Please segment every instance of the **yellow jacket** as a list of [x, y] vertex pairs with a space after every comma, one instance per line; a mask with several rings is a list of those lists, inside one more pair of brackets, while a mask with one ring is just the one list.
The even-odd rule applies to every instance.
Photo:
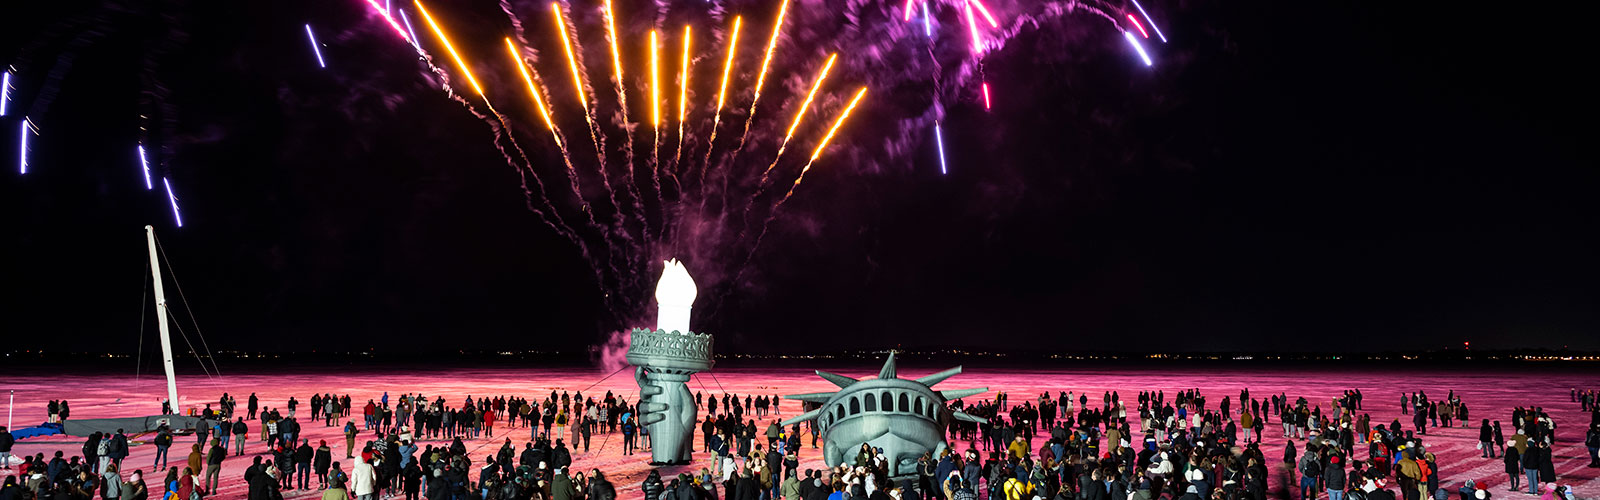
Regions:
[[1003, 484], [1003, 488], [1006, 500], [1031, 500], [1034, 489], [1032, 483], [1019, 480], [1014, 477], [1009, 479]]

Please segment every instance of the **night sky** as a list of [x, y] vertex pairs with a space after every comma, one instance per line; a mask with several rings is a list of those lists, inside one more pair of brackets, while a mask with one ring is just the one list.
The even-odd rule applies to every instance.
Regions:
[[[1597, 169], [1592, 156], [1596, 99], [1580, 12], [1436, 2], [1247, 2], [1151, 0], [1145, 4], [1172, 42], [1146, 41], [1156, 65], [1146, 69], [1112, 25], [1091, 15], [1039, 16], [1041, 2], [991, 2], [1002, 21], [1035, 15], [982, 59], [995, 109], [985, 112], [958, 12], [946, 8], [931, 47], [915, 24], [898, 23], [899, 3], [798, 0], [774, 69], [777, 89], [756, 115], [754, 142], [733, 168], [759, 172], [825, 53], [841, 51], [841, 66], [782, 164], [781, 194], [850, 90], [868, 84], [871, 92], [782, 210], [743, 274], [733, 279], [750, 244], [731, 233], [693, 239], [683, 256], [701, 285], [694, 327], [715, 334], [722, 352], [810, 352], [849, 348], [940, 346], [1140, 351], [1255, 350], [1414, 350], [1452, 347], [1600, 349]], [[648, 300], [659, 262], [632, 285], [601, 284], [575, 246], [529, 211], [517, 172], [502, 159], [489, 126], [439, 91], [438, 80], [364, 2], [166, 2], [31, 2], [32, 10], [0, 18], [0, 63], [15, 65], [11, 109], [0, 121], [0, 196], [6, 214], [2, 307], [8, 348], [132, 351], [150, 313], [143, 225], [154, 224], [210, 348], [282, 351], [362, 349], [425, 352], [453, 349], [584, 349], [622, 328], [655, 324]], [[483, 69], [481, 74], [548, 189], [566, 188], [561, 162], [499, 45], [513, 30], [492, 1], [428, 3]], [[566, 83], [542, 2], [517, 3], [546, 82]], [[776, 1], [737, 0], [722, 9], [746, 14], [741, 72], [756, 64]], [[142, 138], [160, 147], [155, 173], [169, 175], [182, 205], [184, 226], [176, 229], [160, 182], [146, 192], [134, 147]], [[575, 15], [602, 108], [613, 96], [595, 14]], [[696, 100], [708, 103], [723, 43], [697, 39]], [[637, 106], [645, 20], [626, 22], [631, 105]], [[722, 29], [699, 2], [675, 3], [665, 25]], [[24, 177], [15, 168], [20, 113], [40, 123]], [[561, 120], [575, 158], [595, 159], [574, 105]], [[941, 108], [950, 173], [941, 176], [930, 124]], [[301, 25], [317, 27], [329, 68], [318, 70]], [[411, 19], [439, 67], [456, 72], [418, 19]], [[744, 120], [725, 115], [719, 149]], [[582, 217], [571, 198], [556, 202], [570, 223]], [[649, 128], [639, 126], [635, 144], [646, 157]], [[637, 262], [668, 257], [659, 245]], [[621, 132], [612, 126], [612, 166]], [[630, 13], [651, 3], [619, 2]]]

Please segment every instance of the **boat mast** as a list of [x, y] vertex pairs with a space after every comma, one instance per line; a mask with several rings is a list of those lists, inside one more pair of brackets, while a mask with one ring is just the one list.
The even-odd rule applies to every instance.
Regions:
[[175, 382], [175, 375], [172, 350], [171, 346], [167, 316], [167, 307], [163, 291], [163, 282], [161, 274], [155, 237], [152, 225], [145, 226], [147, 234], [147, 241], [150, 258], [150, 266], [152, 271], [160, 341], [162, 349], [164, 369], [166, 374], [168, 399], [171, 410], [175, 415], [179, 413], [178, 395]]

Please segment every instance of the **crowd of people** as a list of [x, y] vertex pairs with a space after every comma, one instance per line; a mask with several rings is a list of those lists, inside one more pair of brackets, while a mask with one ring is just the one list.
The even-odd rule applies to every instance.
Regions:
[[[773, 415], [781, 412], [778, 397], [695, 394], [695, 404], [706, 411], [699, 448], [710, 460], [696, 471], [664, 478], [654, 469], [640, 487], [646, 500], [1142, 500], [1165, 498], [1179, 500], [1425, 500], [1486, 500], [1494, 496], [1480, 477], [1454, 485], [1441, 483], [1441, 468], [1465, 466], [1441, 462], [1430, 449], [1428, 430], [1470, 423], [1467, 404], [1453, 393], [1436, 401], [1421, 391], [1401, 395], [1401, 412], [1411, 420], [1375, 424], [1363, 409], [1364, 395], [1355, 388], [1323, 403], [1279, 393], [1256, 398], [1247, 390], [1217, 399], [1194, 388], [1169, 395], [1160, 389], [1140, 391], [1132, 402], [1109, 390], [1097, 401], [1073, 392], [1045, 393], [1015, 405], [1004, 391], [974, 404], [951, 400], [950, 407], [984, 418], [984, 423], [952, 423], [947, 446], [919, 458], [915, 471], [895, 470], [881, 451], [863, 443], [853, 459], [824, 470], [800, 470], [804, 434], [816, 449], [816, 427], [782, 427]], [[593, 435], [619, 436], [621, 454], [632, 454], [649, 441], [629, 402], [609, 392], [601, 397], [553, 392], [538, 398], [468, 396], [453, 406], [442, 396], [385, 393], [362, 404], [348, 395], [312, 394], [307, 410], [293, 396], [280, 408], [263, 406], [255, 393], [247, 397], [243, 414], [230, 394], [200, 410], [187, 456], [170, 465], [168, 451], [181, 434], [164, 426], [145, 438], [156, 450], [150, 470], [164, 478], [147, 486], [143, 469], [126, 462], [131, 439], [123, 432], [89, 435], [79, 455], [27, 456], [0, 489], [0, 500], [62, 499], [173, 500], [201, 500], [237, 476], [246, 483], [248, 500], [277, 500], [292, 490], [316, 490], [323, 500], [370, 500], [403, 496], [408, 500], [615, 500], [617, 490], [601, 470], [574, 468], [573, 453], [590, 449]], [[1503, 461], [1510, 489], [1557, 500], [1573, 496], [1558, 480], [1550, 450], [1557, 441], [1557, 423], [1539, 407], [1515, 407], [1506, 418], [1511, 434], [1504, 433], [1501, 420], [1481, 419], [1477, 440], [1481, 459]], [[1592, 416], [1584, 436], [1591, 467], [1600, 467], [1600, 405], [1595, 392], [1572, 390], [1572, 400]], [[344, 446], [304, 437], [297, 415], [304, 410], [308, 422], [343, 428]], [[227, 459], [245, 455], [251, 427], [259, 429], [258, 450], [248, 466], [224, 476]], [[9, 468], [13, 436], [0, 426], [0, 458]], [[500, 446], [474, 460], [465, 441], [482, 441], [473, 452], [499, 440]], [[51, 401], [51, 420], [64, 420], [69, 410], [66, 401]], [[521, 429], [530, 434], [519, 450], [508, 435]], [[1269, 476], [1276, 477], [1277, 491], [1269, 491]]]

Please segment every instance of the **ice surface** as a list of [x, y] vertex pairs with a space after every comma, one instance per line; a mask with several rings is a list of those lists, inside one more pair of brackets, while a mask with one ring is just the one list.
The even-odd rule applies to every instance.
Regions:
[[[1555, 459], [1560, 484], [1574, 484], [1581, 497], [1600, 495], [1599, 469], [1587, 468], [1587, 452], [1581, 441], [1590, 417], [1569, 399], [1569, 388], [1600, 388], [1600, 372], [1591, 367], [1561, 368], [1531, 363], [1520, 368], [1478, 368], [1471, 366], [1402, 369], [1371, 364], [1345, 369], [1300, 369], [1289, 366], [1229, 365], [1099, 364], [1079, 369], [1066, 362], [1033, 369], [970, 367], [938, 388], [988, 387], [1006, 391], [1016, 404], [1042, 393], [1071, 390], [1097, 401], [1104, 390], [1117, 390], [1125, 401], [1134, 399], [1140, 390], [1165, 389], [1169, 400], [1177, 390], [1197, 387], [1217, 402], [1247, 386], [1255, 398], [1281, 392], [1329, 407], [1329, 401], [1345, 389], [1360, 388], [1366, 395], [1365, 409], [1376, 425], [1398, 417], [1400, 392], [1424, 389], [1431, 398], [1442, 399], [1452, 388], [1468, 405], [1472, 422], [1464, 427], [1430, 429], [1427, 448], [1439, 457], [1443, 485], [1458, 485], [1466, 479], [1486, 481], [1502, 499], [1507, 481], [1500, 459], [1478, 459], [1476, 421], [1482, 418], [1500, 419], [1509, 432], [1509, 412], [1513, 406], [1542, 406], [1557, 421]], [[625, 373], [597, 383], [607, 373], [585, 368], [476, 368], [415, 366], [390, 368], [356, 367], [291, 368], [232, 373], [210, 380], [199, 374], [182, 374], [178, 383], [185, 405], [201, 406], [228, 391], [238, 399], [242, 412], [247, 396], [255, 391], [264, 406], [281, 407], [291, 394], [304, 403], [315, 392], [350, 393], [359, 405], [388, 391], [393, 402], [400, 393], [421, 393], [457, 404], [465, 397], [512, 395], [540, 399], [554, 389], [600, 396], [609, 390], [634, 401], [637, 388]], [[69, 399], [74, 419], [157, 414], [165, 383], [159, 375], [93, 374], [37, 368], [8, 367], [0, 372], [0, 389], [15, 390], [14, 428], [34, 425], [45, 420], [48, 399]], [[715, 372], [698, 374], [690, 383], [691, 390], [710, 393], [783, 394], [830, 391], [837, 388], [811, 373], [813, 367], [860, 378], [874, 376], [882, 361], [866, 361], [853, 366], [732, 367], [720, 362]], [[638, 498], [639, 484], [650, 470], [648, 452], [623, 457], [618, 436], [599, 434], [589, 452], [574, 451], [574, 469], [606, 471], [624, 499]], [[18, 442], [15, 454], [51, 453], [59, 449], [77, 455], [82, 439], [56, 436]], [[505, 429], [501, 420], [495, 437], [468, 443], [477, 464], [509, 435], [518, 449], [531, 437], [526, 429]], [[229, 457], [222, 473], [227, 482], [216, 499], [244, 498], [243, 473], [248, 457]], [[124, 469], [143, 468], [154, 495], [161, 489], [149, 466], [155, 450], [137, 438]], [[341, 458], [343, 441], [339, 428], [306, 422], [302, 434], [314, 443], [326, 439]], [[1271, 459], [1282, 456], [1283, 439], [1275, 416], [1266, 428], [1265, 454]], [[948, 365], [903, 359], [900, 375], [913, 378], [944, 369]], [[812, 450], [806, 436], [801, 468], [820, 468], [820, 450]], [[172, 463], [181, 461], [192, 438], [181, 438], [172, 451]], [[250, 453], [262, 452], [257, 423], [251, 422]], [[777, 419], [799, 414], [798, 402], [784, 401]], [[313, 492], [285, 491], [287, 498], [311, 497]], [[696, 469], [709, 462], [698, 451]], [[687, 468], [663, 468], [664, 477]], [[992, 397], [992, 392], [968, 400]], [[1280, 478], [1272, 477], [1274, 492]]]

